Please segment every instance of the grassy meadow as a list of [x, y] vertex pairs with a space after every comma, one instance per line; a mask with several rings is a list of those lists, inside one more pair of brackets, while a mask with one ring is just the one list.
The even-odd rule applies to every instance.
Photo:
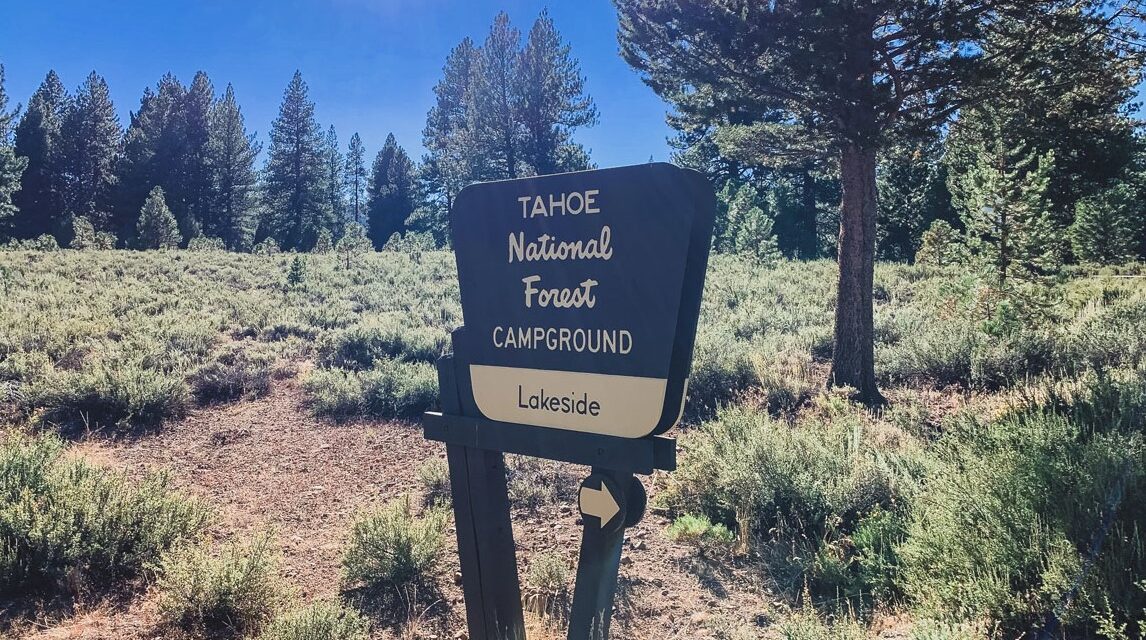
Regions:
[[[871, 411], [850, 401], [845, 390], [825, 390], [831, 344], [835, 265], [828, 261], [759, 264], [714, 254], [706, 287], [677, 473], [658, 477], [653, 509], [673, 521], [664, 534], [693, 546], [701, 558], [753, 571], [770, 594], [791, 604], [791, 614], [759, 625], [739, 620], [714, 620], [712, 638], [852, 638], [876, 633], [871, 620], [902, 614], [906, 638], [1014, 638], [1056, 624], [1056, 637], [1141, 638], [1146, 632], [1146, 368], [1146, 283], [1138, 267], [1067, 273], [1054, 281], [1002, 294], [973, 273], [893, 264], [876, 266], [876, 365], [888, 405]], [[194, 637], [365, 638], [367, 622], [343, 604], [320, 602], [302, 610], [276, 589], [259, 539], [212, 554], [196, 544], [211, 516], [200, 502], [169, 487], [160, 475], [140, 483], [66, 456], [70, 438], [144, 438], [151, 431], [173, 428], [190, 409], [260, 397], [279, 378], [299, 376], [310, 412], [330, 420], [413, 418], [436, 404], [435, 359], [448, 348], [449, 331], [462, 323], [453, 258], [449, 252], [386, 251], [353, 258], [349, 266], [336, 255], [254, 255], [207, 251], [0, 251], [0, 417], [8, 426], [0, 459], [0, 598], [64, 592], [78, 570], [93, 584], [113, 585], [140, 576], [161, 590], [165, 620]], [[449, 514], [430, 503], [423, 509], [406, 501], [357, 521], [346, 554], [347, 583], [399, 586], [434, 580]], [[448, 500], [441, 468], [424, 470], [423, 483]]]

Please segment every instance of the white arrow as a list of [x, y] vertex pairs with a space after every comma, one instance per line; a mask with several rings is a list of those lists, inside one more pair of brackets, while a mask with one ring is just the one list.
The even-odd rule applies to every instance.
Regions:
[[579, 496], [579, 506], [582, 513], [599, 518], [601, 528], [605, 527], [620, 510], [619, 506], [609, 490], [607, 484], [602, 481], [600, 489], [593, 489], [587, 486], [582, 486]]

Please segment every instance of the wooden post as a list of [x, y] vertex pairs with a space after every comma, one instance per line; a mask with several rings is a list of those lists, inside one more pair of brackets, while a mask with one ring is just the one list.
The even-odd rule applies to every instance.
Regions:
[[[631, 473], [594, 468], [592, 474], [582, 485], [579, 497], [583, 523], [583, 533], [567, 640], [604, 640], [608, 639], [624, 537], [625, 528], [637, 522], [643, 514], [645, 500], [644, 489]], [[598, 500], [596, 504], [589, 502], [587, 498]]]
[[[467, 620], [470, 640], [525, 640], [524, 625], [503, 454], [497, 451], [481, 450], [457, 444], [446, 444]], [[448, 414], [463, 415], [462, 389], [466, 386], [460, 381], [453, 357], [447, 356], [438, 360], [438, 373], [443, 409]]]

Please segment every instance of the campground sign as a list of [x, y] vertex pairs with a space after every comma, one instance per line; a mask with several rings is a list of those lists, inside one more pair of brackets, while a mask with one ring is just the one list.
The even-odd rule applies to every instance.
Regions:
[[664, 432], [676, 424], [682, 411], [713, 221], [714, 199], [708, 183], [700, 174], [665, 164], [635, 166], [474, 185], [458, 194], [451, 217], [464, 319], [470, 338], [467, 357], [474, 398], [481, 413], [490, 420], [633, 438]]
[[715, 195], [701, 174], [668, 164], [651, 164], [476, 184], [457, 194], [450, 216], [464, 322], [452, 335], [453, 353], [437, 361], [442, 411], [424, 414], [424, 437], [446, 443], [470, 640], [525, 636], [503, 454], [507, 452], [592, 466], [577, 495], [583, 528], [568, 639], [607, 638], [625, 530], [640, 521], [647, 503], [643, 485], [634, 475], [675, 469], [675, 440], [662, 435], [679, 421], [683, 409], [715, 214]]

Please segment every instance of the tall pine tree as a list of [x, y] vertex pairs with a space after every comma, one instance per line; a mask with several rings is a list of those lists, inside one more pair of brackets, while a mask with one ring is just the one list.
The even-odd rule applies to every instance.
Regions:
[[64, 179], [64, 202], [68, 216], [72, 218], [82, 217], [90, 220], [97, 231], [114, 233], [112, 221], [112, 197], [116, 179], [115, 170], [120, 151], [121, 131], [118, 118], [105, 80], [93, 70], [77, 91], [63, 124], [61, 139], [61, 154]]
[[481, 169], [480, 179], [508, 179], [518, 177], [522, 169], [524, 129], [518, 115], [520, 108], [519, 81], [520, 31], [511, 25], [509, 17], [504, 11], [497, 16], [471, 70], [474, 101], [469, 114], [475, 141], [485, 152]]
[[414, 210], [414, 169], [413, 164], [406, 152], [398, 145], [394, 136], [390, 134], [374, 160], [369, 188], [368, 219], [368, 235], [375, 248], [381, 249], [394, 233], [403, 234], [405, 230], [405, 221]]
[[[1000, 288], [1006, 288], [1012, 280], [1028, 280], [1052, 273], [1060, 264], [1062, 244], [1052, 221], [1049, 187], [1054, 168], [1054, 151], [1039, 153], [1024, 143], [1008, 144], [1001, 133], [1009, 127], [1008, 122], [991, 119], [987, 114], [993, 134], [984, 141], [963, 141], [957, 128], [949, 143], [957, 148], [969, 144], [977, 161], [969, 170], [951, 177], [951, 190], [959, 208], [972, 252], [989, 266]], [[979, 118], [975, 111], [964, 114], [963, 119]]]
[[132, 114], [124, 140], [123, 158], [118, 171], [116, 207], [116, 228], [123, 234], [134, 233], [141, 205], [155, 186], [163, 187], [166, 195], [166, 203], [178, 220], [189, 221], [189, 212], [183, 197], [184, 167], [188, 155], [183, 123], [185, 106], [187, 102], [187, 89], [169, 72], [159, 80], [154, 91], [149, 88], [145, 89], [138, 110]]
[[314, 114], [314, 103], [308, 98], [308, 87], [297, 70], [285, 91], [278, 117], [272, 123], [268, 155], [264, 171], [264, 194], [266, 202], [266, 218], [261, 222], [258, 240], [272, 236], [283, 249], [309, 250], [315, 243], [320, 230], [333, 228], [333, 213], [330, 207], [323, 164], [324, 137]]
[[332, 123], [327, 130], [322, 151], [326, 196], [328, 205], [333, 213], [332, 226], [325, 228], [333, 235], [340, 235], [345, 222], [346, 201], [343, 177], [345, 159], [340, 152], [336, 130]]
[[215, 99], [214, 88], [206, 73], [200, 70], [195, 76], [184, 99], [180, 116], [180, 126], [184, 152], [180, 166], [179, 179], [173, 187], [178, 189], [178, 197], [184, 204], [185, 216], [180, 222], [181, 230], [188, 239], [202, 234], [204, 226], [218, 226], [212, 218], [214, 214], [211, 204], [211, 170], [209, 164], [210, 111]]
[[347, 196], [347, 220], [359, 224], [363, 223], [366, 201], [365, 195], [369, 175], [365, 163], [365, 148], [358, 133], [356, 131], [350, 140], [346, 156], [343, 180], [345, 192]]
[[598, 114], [592, 98], [586, 93], [579, 63], [571, 55], [571, 47], [562, 40], [551, 17], [544, 10], [533, 24], [517, 66], [518, 116], [523, 127], [522, 150], [523, 160], [529, 164], [533, 173], [541, 175], [589, 168], [585, 151], [570, 140], [572, 133], [578, 127], [592, 126], [598, 122]]
[[0, 220], [10, 218], [17, 212], [12, 198], [14, 193], [20, 188], [22, 175], [28, 163], [28, 159], [17, 156], [11, 143], [12, 135], [12, 121], [15, 114], [8, 111], [8, 99], [4, 86], [4, 67], [0, 63]]
[[5, 66], [0, 62], [0, 145], [7, 145], [12, 142], [13, 125], [18, 115], [19, 108], [13, 111], [9, 111], [9, 100], [5, 86]]
[[427, 121], [423, 134], [423, 146], [429, 151], [424, 158], [419, 176], [424, 204], [425, 227], [444, 228], [455, 195], [465, 186], [478, 179], [483, 155], [477, 143], [474, 131], [474, 100], [473, 81], [479, 50], [467, 37], [450, 52], [443, 68], [443, 78], [434, 86], [435, 104], [427, 114]]
[[211, 213], [203, 230], [207, 235], [221, 238], [229, 249], [246, 250], [252, 247], [256, 223], [257, 174], [254, 165], [261, 147], [254, 134], [247, 134], [242, 113], [229, 83], [222, 99], [215, 103], [210, 111], [208, 157], [211, 174]]
[[19, 210], [12, 223], [14, 236], [31, 238], [50, 233], [62, 235], [65, 213], [63, 201], [64, 187], [62, 168], [61, 132], [64, 118], [69, 107], [69, 98], [65, 88], [55, 71], [50, 71], [32, 96], [15, 129], [15, 155], [28, 159], [28, 164], [22, 176], [20, 190], [14, 194], [14, 203]]

